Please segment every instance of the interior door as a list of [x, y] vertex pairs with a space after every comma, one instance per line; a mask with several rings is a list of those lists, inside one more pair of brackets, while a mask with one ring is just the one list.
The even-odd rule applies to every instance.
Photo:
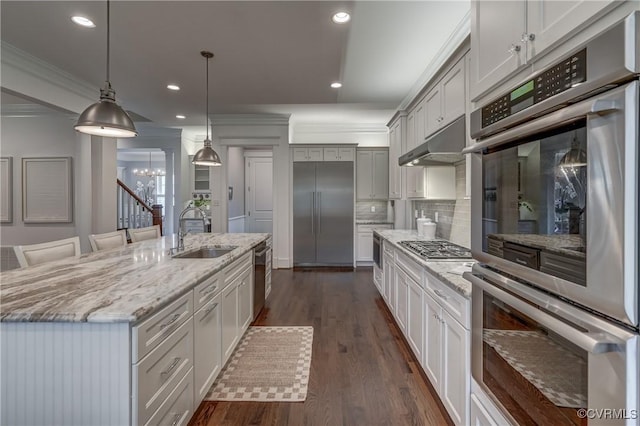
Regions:
[[315, 198], [316, 176], [316, 162], [293, 162], [293, 256], [295, 265], [315, 263], [316, 259], [315, 228]]
[[331, 265], [353, 265], [353, 246], [354, 222], [353, 218], [354, 202], [353, 162], [323, 162], [316, 165], [316, 193], [317, 229], [315, 229], [316, 237], [316, 259], [318, 264]]
[[245, 227], [246, 232], [257, 233], [272, 233], [273, 209], [273, 178], [272, 157], [247, 157], [245, 160], [245, 166], [246, 192], [245, 196], [246, 204], [246, 214]]

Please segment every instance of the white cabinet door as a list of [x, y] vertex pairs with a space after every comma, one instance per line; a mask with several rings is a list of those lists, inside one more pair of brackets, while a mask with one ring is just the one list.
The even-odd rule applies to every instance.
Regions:
[[465, 98], [466, 75], [465, 74], [465, 57], [456, 63], [452, 69], [446, 74], [441, 82], [442, 101], [441, 106], [441, 114], [439, 127], [443, 127], [450, 123], [456, 118], [465, 114], [466, 107]]
[[222, 366], [221, 335], [221, 294], [218, 295], [207, 303], [199, 310], [194, 315], [194, 353], [195, 407], [203, 400], [218, 374]]
[[237, 283], [235, 280], [225, 288], [222, 293], [222, 348], [223, 360], [222, 364], [224, 365], [229, 358], [234, 349], [239, 338], [238, 333], [238, 290]]
[[[338, 161], [354, 161], [355, 159], [355, 149], [353, 148], [339, 148], [338, 151]], [[326, 157], [325, 160], [326, 162]]]
[[604, 13], [617, 5], [615, 1], [609, 0], [600, 1], [596, 0], [575, 0], [567, 1], [547, 0], [527, 1], [527, 35], [533, 36], [533, 40], [529, 40], [527, 44], [527, 60], [530, 60], [580, 27], [586, 25], [592, 19]]
[[403, 199], [403, 168], [398, 165], [398, 159], [402, 153], [403, 129], [406, 119], [405, 117], [401, 117], [391, 126], [389, 136], [389, 199]]
[[389, 194], [388, 192], [389, 188], [388, 179], [389, 179], [388, 172], [389, 174], [388, 165], [389, 160], [388, 158], [389, 154], [387, 150], [378, 150], [372, 151], [373, 155], [372, 160], [373, 167], [372, 174], [372, 199], [383, 200], [388, 199]]
[[414, 123], [415, 129], [413, 146], [414, 148], [422, 144], [427, 133], [427, 125], [426, 121], [427, 117], [427, 98], [425, 97], [416, 105], [413, 111], [414, 115], [415, 125]]
[[473, 426], [498, 426], [498, 425], [483, 406], [475, 394], [471, 394], [470, 401], [470, 425]]
[[423, 318], [423, 290], [411, 277], [408, 282], [408, 306], [407, 339], [417, 359], [421, 361], [423, 358], [423, 343], [424, 331], [423, 327], [424, 323]]
[[405, 149], [403, 154], [411, 150], [416, 147], [416, 135], [415, 131], [416, 127], [415, 114], [413, 110], [412, 112], [408, 114], [406, 122], [406, 132]]
[[294, 162], [305, 161], [309, 161], [308, 156], [308, 149], [306, 148], [294, 148], [293, 151], [293, 160]]
[[369, 262], [373, 261], [373, 232], [357, 232], [356, 258], [357, 261], [365, 261]]
[[372, 162], [373, 155], [373, 151], [359, 150], [358, 149], [356, 159], [356, 198], [359, 200], [363, 200], [372, 199], [372, 192], [373, 160]]
[[470, 373], [469, 369], [470, 361], [470, 332], [460, 325], [447, 311], [442, 310], [443, 324], [443, 335], [442, 344], [443, 354], [442, 358], [441, 397], [442, 401], [455, 424], [463, 425], [468, 423], [467, 415], [468, 411], [470, 388]]
[[323, 161], [323, 156], [324, 150], [321, 146], [317, 148], [308, 148], [308, 161]]
[[238, 334], [240, 338], [248, 327], [253, 318], [253, 273], [252, 269], [248, 269], [238, 280], [238, 321], [239, 327]]
[[440, 393], [441, 383], [441, 372], [442, 336], [441, 307], [427, 292], [423, 293], [424, 309], [423, 311], [425, 328], [424, 347], [424, 362], [423, 367], [436, 392]]
[[526, 18], [527, 6], [525, 0], [502, 1], [498, 0], [471, 0], [471, 66], [470, 87], [472, 100], [476, 98], [519, 68], [526, 61], [525, 50], [520, 40], [526, 28]]
[[426, 104], [425, 113], [426, 111], [425, 126], [425, 136], [429, 135], [436, 131], [440, 126], [442, 112], [441, 111], [441, 105], [442, 101], [441, 96], [441, 88], [439, 84], [431, 90], [426, 96], [425, 100]]
[[326, 147], [323, 149], [324, 161], [339, 161], [339, 149], [336, 147]]
[[395, 266], [394, 262], [393, 257], [385, 254], [383, 257], [383, 262], [384, 282], [385, 288], [384, 297], [388, 307], [391, 312], [395, 312]]
[[403, 333], [406, 337], [408, 306], [408, 282], [410, 278], [400, 269], [396, 268], [395, 274], [396, 288], [396, 305], [395, 316], [398, 324]]

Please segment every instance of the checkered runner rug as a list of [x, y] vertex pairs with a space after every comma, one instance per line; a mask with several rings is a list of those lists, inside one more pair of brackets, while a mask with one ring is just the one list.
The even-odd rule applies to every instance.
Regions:
[[313, 327], [308, 327], [250, 327], [247, 331], [225, 367], [216, 380], [205, 399], [213, 401], [253, 401], [274, 402], [278, 401], [291, 402], [306, 400], [312, 351]]
[[587, 407], [587, 382], [580, 379], [586, 377], [587, 364], [585, 360], [555, 342], [547, 336], [537, 331], [503, 330], [485, 329], [483, 340], [488, 344], [512, 367], [531, 383], [555, 405], [563, 407], [578, 408]]

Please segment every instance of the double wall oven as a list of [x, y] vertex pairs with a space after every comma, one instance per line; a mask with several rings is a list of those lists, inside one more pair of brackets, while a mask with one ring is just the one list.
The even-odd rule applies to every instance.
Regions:
[[473, 192], [472, 207], [472, 253], [479, 262], [465, 277], [472, 282], [472, 376], [512, 422], [520, 424], [639, 424], [639, 288], [638, 284], [639, 176], [639, 133], [640, 15], [636, 12], [601, 35], [472, 113], [471, 120], [472, 135], [478, 142], [466, 151], [472, 154]]

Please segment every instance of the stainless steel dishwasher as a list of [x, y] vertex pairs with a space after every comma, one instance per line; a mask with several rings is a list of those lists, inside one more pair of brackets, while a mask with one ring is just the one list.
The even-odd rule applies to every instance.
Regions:
[[266, 242], [263, 242], [254, 248], [254, 302], [253, 319], [255, 320], [265, 304], [265, 288], [267, 269], [266, 271], [267, 257], [267, 253], [269, 249]]

